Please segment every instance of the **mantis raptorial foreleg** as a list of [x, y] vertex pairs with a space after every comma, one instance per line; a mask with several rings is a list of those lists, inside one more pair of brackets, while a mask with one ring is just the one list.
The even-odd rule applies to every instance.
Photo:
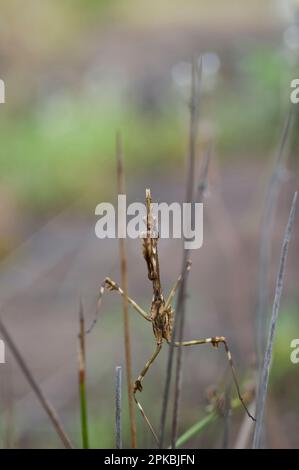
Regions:
[[[91, 325], [85, 333], [89, 334], [97, 322], [98, 317], [98, 313], [100, 309], [104, 293], [105, 293], [105, 289], [109, 291], [117, 291], [121, 296], [125, 296], [124, 292], [118, 284], [110, 278], [106, 277], [104, 281], [100, 286], [100, 288], [97, 302], [96, 315]], [[140, 307], [131, 297], [127, 296], [128, 303], [130, 304], [141, 317], [148, 321], [151, 321], [150, 317], [142, 307]]]
[[186, 273], [190, 271], [192, 262], [190, 261], [192, 260], [188, 260], [185, 267], [184, 271], [180, 274], [177, 280], [172, 288], [166, 301], [164, 309], [166, 310], [171, 304], [174, 297], [178, 288], [186, 274]]

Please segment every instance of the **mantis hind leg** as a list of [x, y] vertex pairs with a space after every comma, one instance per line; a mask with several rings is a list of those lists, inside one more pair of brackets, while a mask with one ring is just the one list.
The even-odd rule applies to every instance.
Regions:
[[220, 343], [223, 343], [227, 356], [228, 361], [232, 374], [235, 385], [239, 399], [243, 406], [248, 416], [255, 422], [255, 418], [251, 414], [248, 409], [241, 394], [241, 393], [236, 373], [231, 354], [226, 338], [223, 336], [210, 337], [212, 338], [200, 339], [191, 341], [175, 342], [175, 347], [184, 346], [191, 346], [203, 344], [212, 344], [213, 347], [218, 347]]
[[156, 433], [152, 425], [146, 415], [142, 406], [136, 397], [136, 393], [137, 391], [141, 392], [143, 388], [142, 386], [142, 382], [151, 365], [152, 365], [162, 348], [162, 343], [157, 343], [156, 349], [155, 350], [153, 354], [147, 362], [136, 380], [134, 385], [133, 392], [134, 399], [144, 419], [152, 433], [158, 445], [159, 441]]

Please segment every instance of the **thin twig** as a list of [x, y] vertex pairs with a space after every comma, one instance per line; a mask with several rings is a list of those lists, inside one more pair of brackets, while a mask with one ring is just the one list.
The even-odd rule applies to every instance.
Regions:
[[122, 447], [122, 437], [121, 416], [121, 398], [122, 376], [122, 370], [121, 366], [117, 366], [119, 367], [116, 367], [116, 374], [115, 395], [115, 432], [116, 430], [115, 439], [116, 449], [121, 449]]
[[[202, 68], [202, 61], [200, 61], [200, 66], [198, 71], [195, 61], [193, 59], [192, 68], [191, 99], [190, 104], [190, 123], [189, 146], [189, 164], [186, 188], [186, 202], [192, 202], [194, 197], [194, 185], [195, 163], [197, 132], [199, 114], [198, 97], [198, 92], [200, 83]], [[168, 407], [174, 352], [174, 344], [177, 339], [177, 333], [179, 327], [179, 338], [182, 339], [184, 326], [184, 309], [186, 290], [186, 275], [180, 286], [176, 308], [176, 314], [173, 327], [172, 340], [170, 344], [167, 364], [166, 377], [164, 389], [160, 427], [160, 448], [163, 448], [164, 444], [166, 420]], [[173, 421], [172, 442], [173, 446], [175, 445], [177, 430], [178, 402], [179, 402], [181, 373], [181, 347], [178, 348], [177, 364], [176, 387]], [[182, 270], [185, 266], [188, 258], [188, 250], [183, 251]]]
[[293, 199], [287, 225], [285, 232], [281, 251], [279, 267], [277, 276], [274, 300], [270, 325], [268, 340], [263, 365], [262, 372], [260, 378], [257, 399], [257, 416], [255, 429], [254, 433], [253, 444], [254, 449], [260, 448], [262, 435], [265, 404], [269, 378], [271, 363], [274, 339], [282, 292], [285, 269], [289, 244], [291, 237], [295, 213], [297, 198], [297, 192], [296, 192]]
[[40, 387], [34, 378], [26, 363], [17, 347], [3, 323], [0, 318], [0, 330], [2, 334], [5, 341], [9, 347], [15, 359], [35, 394], [48, 416], [61, 440], [66, 448], [70, 449], [74, 448], [74, 447], [66, 433], [56, 411], [45, 396]]
[[[127, 380], [129, 414], [130, 425], [131, 443], [132, 448], [137, 448], [137, 437], [136, 426], [135, 409], [132, 390], [133, 390], [132, 372], [131, 349], [130, 330], [128, 310], [128, 285], [127, 262], [125, 239], [123, 238], [119, 238], [121, 273], [121, 280], [124, 293], [122, 297], [123, 305], [124, 331], [125, 351], [126, 374]], [[125, 194], [124, 158], [122, 141], [120, 133], [117, 133], [116, 140], [117, 177], [117, 184], [118, 194]]]
[[105, 289], [105, 280], [100, 287], [98, 297], [96, 304], [95, 316], [90, 325], [86, 330], [85, 333], [87, 335], [91, 333], [93, 329], [96, 325], [100, 314], [101, 307]]
[[[235, 441], [234, 449], [243, 449], [247, 448], [250, 438], [253, 432], [254, 426], [254, 421], [248, 419], [247, 415], [244, 415], [243, 420], [241, 424], [240, 429], [237, 435], [236, 442]], [[253, 415], [256, 415], [256, 401], [254, 400], [248, 407], [249, 412]]]
[[86, 390], [86, 364], [85, 341], [85, 326], [83, 308], [82, 301], [80, 297], [79, 316], [79, 379], [80, 404], [81, 416], [81, 425], [82, 441], [82, 445], [84, 449], [89, 449], [88, 423], [87, 405]]
[[223, 439], [223, 443], [222, 448], [227, 449], [229, 448], [230, 436], [231, 413], [231, 384], [228, 384], [230, 385], [226, 388], [224, 400], [224, 424]]
[[[194, 201], [194, 187], [195, 171], [196, 149], [198, 131], [199, 109], [199, 90], [201, 75], [202, 64], [200, 61], [200, 67], [199, 71], [195, 60], [193, 60], [192, 67], [192, 84], [191, 89], [190, 112], [189, 150], [189, 166], [188, 175], [186, 183], [186, 202], [191, 203]], [[182, 346], [179, 346], [176, 358], [176, 366], [175, 389], [172, 428], [172, 446], [175, 447], [177, 437], [180, 401], [182, 382], [182, 365], [183, 355]], [[181, 343], [183, 339], [185, 320], [185, 303], [187, 292], [187, 277], [185, 276], [182, 280], [179, 291], [176, 312], [178, 320], [178, 341]], [[184, 249], [183, 254], [182, 267], [184, 267], [189, 257], [189, 250]]]
[[213, 147], [212, 142], [209, 142], [202, 162], [199, 181], [197, 189], [196, 202], [201, 203], [203, 203], [204, 200], [207, 192], [208, 186], [208, 174], [211, 160], [213, 151]]
[[286, 154], [286, 149], [289, 142], [291, 131], [294, 123], [293, 108], [292, 106], [287, 115], [284, 123], [278, 148], [275, 156], [274, 165], [268, 187], [266, 197], [265, 206], [262, 219], [259, 253], [259, 265], [257, 287], [257, 305], [256, 309], [257, 329], [257, 349], [258, 371], [261, 367], [266, 345], [266, 329], [268, 309], [268, 285], [271, 256], [271, 238], [273, 231], [278, 198], [283, 178], [284, 167]]

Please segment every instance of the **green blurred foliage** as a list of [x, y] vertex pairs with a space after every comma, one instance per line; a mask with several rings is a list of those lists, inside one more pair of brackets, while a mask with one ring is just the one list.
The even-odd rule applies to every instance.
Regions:
[[175, 113], [168, 113], [155, 120], [148, 121], [135, 114], [135, 110], [115, 102], [112, 98], [94, 103], [84, 100], [66, 100], [58, 105], [51, 113], [44, 115], [28, 114], [24, 119], [2, 122], [0, 133], [2, 148], [0, 155], [1, 179], [14, 190], [21, 204], [28, 208], [39, 210], [65, 205], [77, 198], [84, 198], [87, 193], [89, 198], [114, 191], [115, 162], [114, 151], [115, 132], [120, 128], [124, 136], [124, 143], [126, 155], [126, 164], [128, 172], [138, 164], [141, 171], [157, 163], [160, 171], [171, 161], [174, 163], [181, 149], [178, 118]]
[[[51, 105], [44, 104], [16, 115], [2, 116], [0, 130], [1, 149], [0, 160], [2, 181], [14, 189], [20, 205], [37, 211], [66, 205], [74, 199], [106, 194], [112, 190], [111, 182], [114, 178], [114, 143], [116, 130], [120, 128], [124, 136], [127, 172], [133, 171], [137, 175], [157, 166], [160, 172], [168, 171], [178, 165], [182, 167], [187, 141], [187, 110], [179, 107], [180, 97], [172, 93], [172, 101], [167, 100], [157, 114], [149, 116], [109, 88], [105, 96], [91, 97], [71, 93], [58, 96]], [[236, 60], [236, 68], [232, 82], [223, 76], [212, 100], [212, 106], [208, 111], [210, 119], [216, 121], [218, 130], [217, 143], [221, 157], [238, 156], [257, 158], [264, 153], [271, 154], [276, 145], [278, 132], [283, 119], [282, 102], [287, 103], [287, 96], [289, 71], [283, 57], [269, 49], [248, 51], [240, 61]]]
[[[7, 103], [0, 111], [0, 163], [2, 184], [14, 190], [17, 206], [39, 212], [63, 206], [78, 198], [93, 200], [112, 191], [111, 180], [114, 180], [114, 142], [116, 129], [121, 129], [124, 135], [127, 171], [139, 176], [158, 165], [160, 173], [179, 167], [183, 168], [188, 138], [187, 101], [173, 85], [169, 68], [169, 95], [158, 98], [159, 108], [150, 116], [122, 91], [122, 83], [109, 84], [113, 79], [113, 69], [98, 87], [99, 96], [86, 93], [85, 73], [73, 81], [68, 78], [76, 76], [76, 67], [91, 66], [90, 57], [84, 63], [84, 51], [96, 50], [94, 43], [106, 31], [113, 31], [116, 25], [124, 25], [122, 29], [134, 32], [137, 25], [129, 20], [134, 13], [139, 22], [146, 22], [147, 3], [110, 0], [46, 0], [41, 3], [29, 0], [25, 8], [20, 0], [3, 3], [0, 38], [0, 54], [3, 64], [4, 77], [7, 82]], [[282, 49], [257, 42], [244, 40], [231, 51], [229, 71], [226, 65], [226, 56], [220, 57], [222, 64], [216, 86], [204, 97], [201, 117], [216, 125], [216, 142], [220, 157], [259, 158], [272, 153], [288, 98], [290, 77], [295, 73]], [[175, 4], [185, 11], [184, 2], [178, 0]], [[166, 4], [158, 11], [163, 19]], [[198, 2], [190, 2], [191, 13]], [[134, 95], [134, 84], [130, 93]]]
[[277, 142], [277, 136], [283, 122], [285, 110], [289, 102], [289, 94], [291, 75], [291, 69], [286, 58], [281, 52], [269, 47], [257, 47], [248, 49], [236, 63], [236, 73], [231, 84], [228, 80], [222, 85], [218, 99], [216, 118], [219, 122], [220, 133], [219, 138], [219, 144], [222, 151], [227, 154], [232, 153], [234, 156], [237, 152], [245, 157], [249, 156], [253, 158], [266, 152], [266, 156], [273, 151]]

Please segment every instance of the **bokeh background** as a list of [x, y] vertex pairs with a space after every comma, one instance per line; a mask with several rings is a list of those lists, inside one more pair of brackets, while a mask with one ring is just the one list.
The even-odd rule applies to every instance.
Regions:
[[[256, 358], [256, 309], [258, 256], [261, 218], [277, 145], [289, 103], [290, 81], [299, 76], [299, 0], [271, 0], [244, 2], [229, 0], [151, 0], [53, 0], [33, 1], [7, 0], [1, 2], [0, 35], [0, 74], [6, 85], [6, 103], [0, 106], [0, 286], [1, 316], [45, 392], [57, 409], [76, 446], [81, 446], [77, 374], [78, 299], [82, 296], [87, 322], [93, 318], [99, 284], [107, 274], [119, 281], [118, 240], [96, 240], [94, 208], [101, 201], [116, 201], [115, 131], [121, 129], [124, 141], [128, 201], [144, 201], [145, 187], [150, 187], [155, 201], [183, 201], [188, 140], [188, 109], [191, 58], [202, 56], [203, 73], [198, 148], [198, 168], [208, 142], [213, 141], [213, 154], [204, 211], [204, 246], [192, 254], [193, 264], [189, 285], [185, 338], [226, 335], [231, 346], [243, 388], [253, 381]], [[267, 411], [266, 445], [270, 447], [299, 447], [299, 366], [290, 363], [290, 341], [299, 337], [298, 254], [299, 241], [297, 217], [290, 253], [276, 340]], [[87, 341], [89, 421], [92, 447], [114, 447], [114, 367], [124, 364], [121, 304], [117, 294], [105, 297], [99, 323]], [[0, 366], [0, 444], [2, 448], [56, 448], [62, 445], [8, 350], [5, 365]], [[213, 385], [223, 390], [223, 379], [229, 376], [224, 353], [208, 347], [188, 349], [184, 355], [184, 381], [179, 429], [181, 433], [206, 414], [208, 388]], [[290, 144], [272, 237], [271, 275], [269, 281], [269, 307], [272, 301], [281, 242], [293, 193], [298, 186], [298, 127], [296, 123]], [[159, 425], [167, 355], [167, 345], [145, 380], [141, 400], [155, 426]], [[144, 306], [150, 306], [151, 292], [139, 241], [128, 241], [130, 295]], [[138, 374], [155, 346], [151, 328], [132, 312], [131, 321], [134, 376]], [[160, 260], [163, 285], [168, 291], [181, 266], [181, 243], [178, 239], [160, 242]], [[224, 423], [221, 418], [187, 445], [214, 448], [223, 446]], [[244, 417], [243, 411], [237, 410], [231, 419], [229, 447], [235, 446]], [[139, 447], [151, 447], [155, 443], [137, 413]], [[123, 421], [124, 446], [130, 445], [125, 387], [123, 393]]]

